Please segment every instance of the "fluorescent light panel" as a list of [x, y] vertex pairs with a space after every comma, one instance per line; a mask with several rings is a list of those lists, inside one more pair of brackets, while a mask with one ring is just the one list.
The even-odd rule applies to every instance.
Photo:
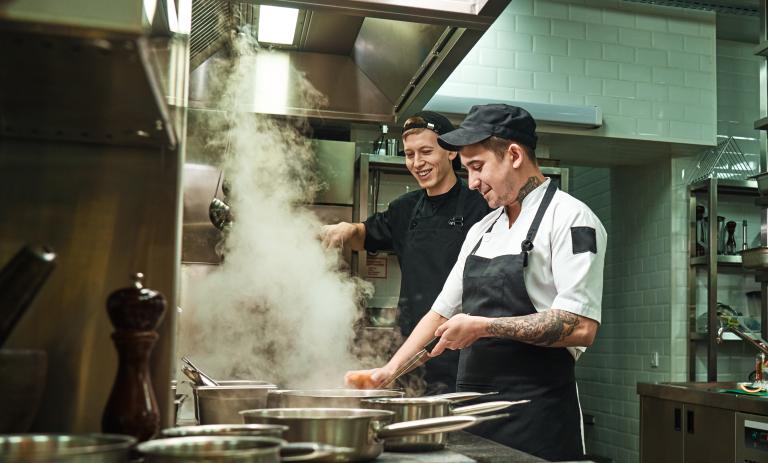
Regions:
[[293, 44], [295, 33], [299, 10], [298, 9], [261, 5], [259, 15], [258, 42], [281, 44]]

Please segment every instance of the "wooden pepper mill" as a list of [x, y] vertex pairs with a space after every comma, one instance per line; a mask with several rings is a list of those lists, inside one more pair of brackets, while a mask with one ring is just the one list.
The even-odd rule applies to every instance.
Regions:
[[142, 441], [149, 440], [160, 431], [160, 415], [150, 376], [149, 363], [150, 354], [159, 336], [155, 330], [162, 318], [166, 305], [164, 297], [158, 292], [143, 287], [143, 273], [136, 273], [133, 277], [133, 286], [117, 290], [110, 295], [107, 302], [108, 314], [115, 329], [112, 338], [118, 352], [119, 363], [116, 378], [102, 418], [102, 432], [131, 435]]

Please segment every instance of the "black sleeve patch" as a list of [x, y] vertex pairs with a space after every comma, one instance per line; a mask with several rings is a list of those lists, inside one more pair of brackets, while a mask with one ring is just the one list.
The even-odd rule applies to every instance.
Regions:
[[585, 252], [591, 252], [595, 254], [597, 253], [596, 242], [596, 232], [594, 228], [590, 227], [571, 227], [572, 245], [574, 255]]

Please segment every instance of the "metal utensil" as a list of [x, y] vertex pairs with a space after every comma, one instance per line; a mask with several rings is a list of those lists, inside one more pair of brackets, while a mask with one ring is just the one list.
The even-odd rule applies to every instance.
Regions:
[[180, 358], [189, 368], [197, 372], [203, 385], [208, 386], [215, 386], [219, 384], [215, 380], [193, 364], [187, 357], [184, 356]]
[[495, 395], [499, 393], [497, 391], [484, 393], [476, 392], [464, 391], [466, 392], [454, 392], [428, 396], [427, 397], [434, 399], [445, 399], [449, 401], [454, 404], [472, 400], [482, 397], [490, 395]]
[[439, 341], [441, 337], [435, 337], [423, 347], [424, 348], [415, 354], [396, 370], [387, 382], [383, 386], [384, 389], [390, 388], [400, 377], [425, 363], [429, 358], [428, 354], [432, 351]]
[[213, 386], [213, 384], [206, 384], [205, 379], [204, 381], [197, 370], [194, 370], [189, 367], [185, 365], [182, 368], [182, 372], [191, 380], [193, 385], [202, 386]]

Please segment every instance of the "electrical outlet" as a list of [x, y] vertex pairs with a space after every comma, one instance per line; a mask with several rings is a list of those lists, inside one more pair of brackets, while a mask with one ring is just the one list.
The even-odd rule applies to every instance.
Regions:
[[651, 353], [650, 362], [650, 367], [653, 368], [658, 368], [659, 366], [659, 353], [657, 352], [653, 352]]

